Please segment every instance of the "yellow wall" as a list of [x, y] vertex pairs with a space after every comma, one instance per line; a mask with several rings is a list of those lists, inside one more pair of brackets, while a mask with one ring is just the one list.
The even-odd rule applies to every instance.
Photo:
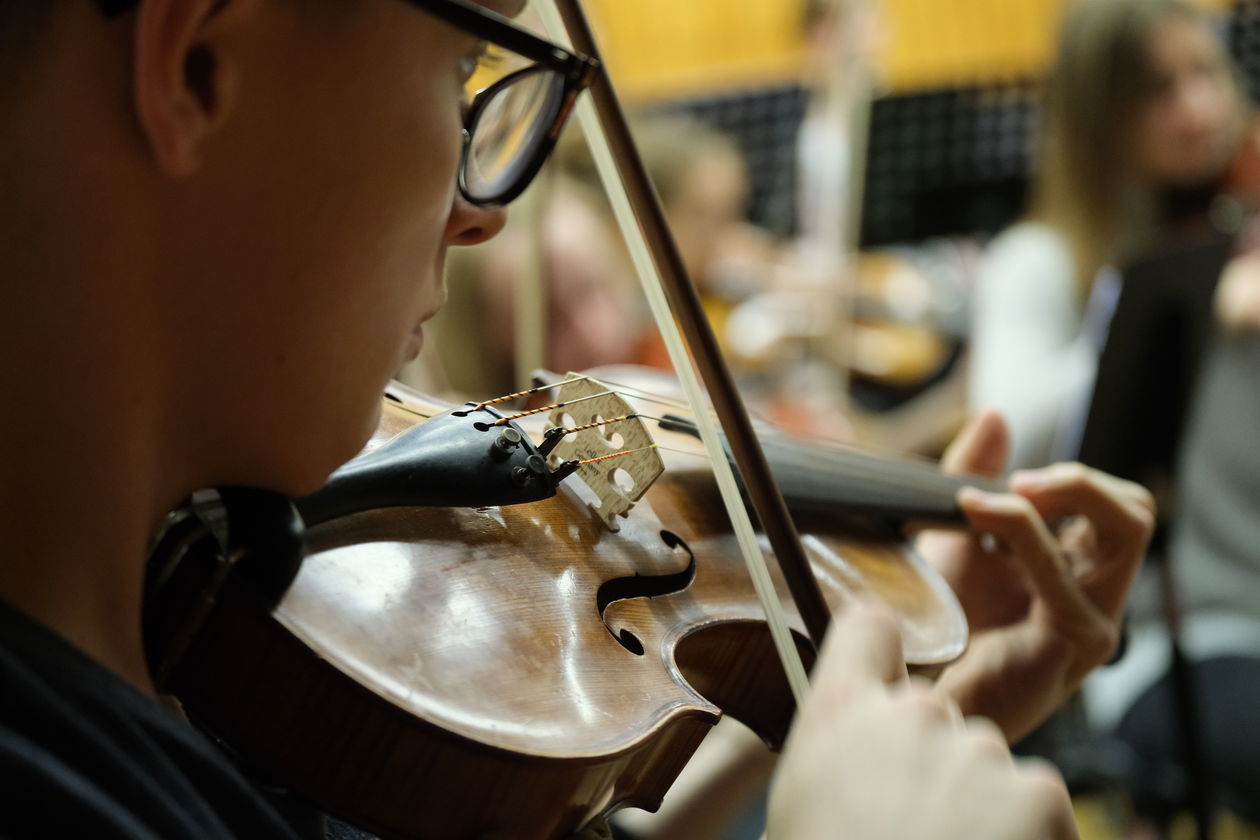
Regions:
[[[624, 93], [631, 99], [675, 98], [710, 91], [779, 83], [797, 76], [803, 59], [799, 23], [804, 0], [586, 0], [609, 64]], [[1049, 61], [1056, 23], [1066, 0], [875, 0], [885, 22], [878, 67], [884, 87], [891, 90], [907, 90], [1040, 73]], [[1226, 9], [1231, 0], [1199, 0], [1206, 5]]]
[[[1062, 11], [1070, 4], [1063, 0], [880, 0], [886, 33], [879, 70], [887, 89], [906, 90], [1006, 77], [1025, 77], [1041, 73], [1051, 61], [1055, 33]], [[1203, 5], [1223, 10], [1228, 9], [1231, 0], [1199, 0]]]
[[801, 57], [799, 22], [804, 0], [587, 0], [586, 4], [611, 71], [624, 94], [633, 99], [678, 97], [710, 90], [773, 83], [798, 76]]
[[975, 80], [1030, 75], [1049, 64], [1054, 26], [1063, 4], [1061, 0], [885, 0], [882, 5], [885, 31], [880, 73], [886, 87], [897, 90], [914, 89]]

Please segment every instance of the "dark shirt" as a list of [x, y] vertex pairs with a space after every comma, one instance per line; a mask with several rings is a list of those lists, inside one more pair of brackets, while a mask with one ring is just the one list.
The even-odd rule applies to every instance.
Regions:
[[55, 837], [129, 838], [294, 838], [298, 837], [213, 745], [179, 718], [44, 627], [6, 605], [0, 603], [0, 780], [5, 801], [0, 809], [0, 835], [6, 838]]

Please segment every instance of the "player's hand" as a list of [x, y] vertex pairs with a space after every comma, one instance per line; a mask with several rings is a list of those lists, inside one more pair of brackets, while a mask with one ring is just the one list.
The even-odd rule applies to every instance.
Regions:
[[1014, 763], [1000, 730], [984, 719], [964, 721], [955, 703], [925, 684], [907, 680], [895, 619], [857, 605], [837, 619], [813, 675], [813, 688], [795, 723], [771, 790], [767, 840], [816, 840], [850, 838], [869, 840], [1041, 840], [1077, 837], [1066, 792], [1059, 775], [1045, 763]]
[[[1026, 734], [1075, 691], [1086, 674], [1109, 658], [1118, 642], [1126, 594], [1147, 547], [1154, 524], [1154, 501], [1143, 487], [1076, 464], [1062, 464], [1012, 474], [1009, 493], [991, 494], [968, 488], [960, 493], [959, 502], [975, 535], [932, 533], [920, 537], [919, 549], [951, 582], [968, 616], [972, 638], [966, 654], [945, 672], [938, 685], [968, 714], [981, 714], [994, 720], [1011, 740]], [[999, 475], [1008, 453], [1008, 434], [998, 414], [983, 411], [966, 427], [944, 457], [943, 466], [949, 472]]]

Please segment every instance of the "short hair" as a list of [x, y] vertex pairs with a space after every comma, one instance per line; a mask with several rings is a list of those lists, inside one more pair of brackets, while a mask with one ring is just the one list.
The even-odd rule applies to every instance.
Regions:
[[0, 82], [0, 100], [10, 97], [21, 87], [23, 79], [29, 76], [31, 63], [37, 54], [41, 36], [54, 12], [61, 4], [56, 0], [0, 0], [0, 76], [4, 81]]
[[54, 8], [58, 5], [56, 0], [4, 0], [0, 5], [0, 59], [7, 61], [10, 57], [30, 50]]

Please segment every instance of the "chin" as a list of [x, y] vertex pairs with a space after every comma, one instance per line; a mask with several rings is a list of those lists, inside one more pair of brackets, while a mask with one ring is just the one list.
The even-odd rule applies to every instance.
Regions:
[[1226, 164], [1215, 159], [1196, 161], [1192, 159], [1182, 159], [1175, 164], [1164, 167], [1162, 177], [1156, 181], [1163, 186], [1172, 189], [1193, 189], [1210, 186], [1211, 182], [1222, 177], [1226, 170]]
[[[272, 488], [292, 497], [307, 495], [322, 487], [331, 473], [360, 453], [375, 432], [379, 423], [381, 408], [380, 399], [373, 399], [370, 411], [359, 412], [359, 422], [353, 425], [345, 422], [339, 423], [335, 430], [330, 425], [326, 434], [307, 438], [305, 447], [300, 445], [295, 448], [292, 460], [286, 464], [282, 480], [275, 483]], [[336, 419], [344, 421], [344, 416]]]
[[[347, 434], [335, 458], [335, 464], [326, 472], [330, 473], [358, 455], [376, 432], [381, 418], [381, 398], [384, 388], [375, 390], [370, 410], [363, 413], [361, 425], [351, 434]], [[320, 486], [327, 476], [320, 479]]]

